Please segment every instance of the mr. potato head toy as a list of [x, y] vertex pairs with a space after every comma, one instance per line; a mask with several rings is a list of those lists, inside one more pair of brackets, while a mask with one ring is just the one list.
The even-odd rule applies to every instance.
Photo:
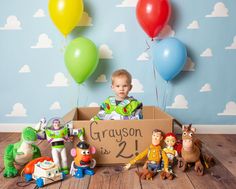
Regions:
[[72, 149], [71, 152], [72, 157], [74, 157], [74, 160], [71, 165], [70, 174], [75, 177], [78, 178], [83, 178], [85, 174], [86, 175], [94, 175], [95, 173], [93, 169], [94, 168], [96, 164], [96, 160], [92, 158], [92, 154], [95, 154], [96, 150], [95, 147], [91, 146], [87, 143], [84, 141], [80, 141], [75, 148]]

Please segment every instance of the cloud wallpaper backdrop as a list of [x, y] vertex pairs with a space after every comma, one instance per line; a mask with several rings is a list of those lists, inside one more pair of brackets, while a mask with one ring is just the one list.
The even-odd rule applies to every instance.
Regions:
[[[126, 68], [133, 76], [133, 88], [130, 94], [142, 101], [144, 105], [152, 105], [159, 106], [168, 113], [182, 122], [187, 123], [210, 125], [236, 125], [236, 87], [235, 83], [236, 77], [236, 1], [222, 0], [171, 0], [172, 10], [171, 19], [156, 38], [176, 37], [186, 45], [188, 53], [187, 61], [183, 70], [177, 77], [167, 84], [157, 73], [155, 78], [152, 61], [152, 42], [138, 24], [135, 13], [136, 0], [84, 0], [85, 9], [81, 20], [69, 36], [65, 39], [55, 27], [49, 16], [47, 0], [1, 0], [0, 15], [0, 124], [9, 123], [35, 123], [42, 117], [50, 118], [56, 116], [62, 116], [76, 106], [98, 106], [107, 96], [112, 95], [110, 79], [113, 71], [120, 68]], [[97, 69], [85, 83], [79, 86], [75, 83], [66, 68], [64, 62], [64, 53], [67, 43], [80, 36], [89, 37], [99, 48], [100, 59]]]

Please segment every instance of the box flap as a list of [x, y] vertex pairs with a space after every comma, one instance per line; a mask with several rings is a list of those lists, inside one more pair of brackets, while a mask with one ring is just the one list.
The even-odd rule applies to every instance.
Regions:
[[67, 122], [74, 120], [77, 120], [77, 112], [78, 112], [77, 108], [75, 108], [73, 109], [64, 116], [63, 119], [66, 123]]
[[155, 116], [155, 119], [174, 119], [174, 118], [162, 110], [158, 107], [153, 108], [156, 109], [153, 111], [155, 111], [154, 115], [155, 114], [154, 118]]

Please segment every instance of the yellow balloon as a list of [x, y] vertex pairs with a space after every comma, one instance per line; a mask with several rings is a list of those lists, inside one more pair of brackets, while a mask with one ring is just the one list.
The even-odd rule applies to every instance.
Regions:
[[75, 26], [77, 26], [82, 16], [84, 7], [83, 4], [83, 0], [49, 0], [49, 7], [48, 5], [50, 16], [53, 22], [59, 30], [64, 36], [66, 36], [72, 31]]

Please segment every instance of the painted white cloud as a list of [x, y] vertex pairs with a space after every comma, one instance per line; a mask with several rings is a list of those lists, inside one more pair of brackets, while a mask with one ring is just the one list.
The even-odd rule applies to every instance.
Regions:
[[137, 79], [132, 79], [132, 86], [133, 86], [131, 91], [129, 92], [132, 93], [143, 93], [144, 92], [143, 87], [143, 86], [139, 80]]
[[118, 33], [125, 32], [126, 32], [126, 28], [124, 24], [121, 24], [117, 26], [114, 30], [114, 32], [120, 32]]
[[225, 49], [236, 49], [236, 36], [234, 36], [232, 44], [229, 46], [225, 47]]
[[38, 18], [45, 17], [45, 14], [43, 9], [39, 9], [34, 13], [33, 17]]
[[61, 108], [60, 103], [58, 101], [54, 102], [50, 107], [50, 110], [60, 110]]
[[108, 45], [104, 44], [103, 44], [99, 47], [99, 51], [100, 59], [112, 59], [113, 58], [112, 54], [112, 50], [110, 49]]
[[205, 16], [206, 17], [226, 17], [230, 16], [228, 14], [228, 10], [225, 6], [224, 3], [220, 2], [219, 2], [215, 4], [213, 10], [210, 14]]
[[92, 102], [87, 106], [90, 107], [99, 107], [99, 106], [96, 102]]
[[195, 29], [199, 29], [199, 24], [197, 20], [193, 20], [187, 27], [187, 29], [191, 29], [189, 30]]
[[20, 68], [19, 73], [30, 73], [31, 71], [29, 65], [24, 65]]
[[183, 67], [183, 71], [195, 71], [194, 66], [195, 68], [195, 64], [190, 57], [187, 57], [187, 61], [184, 68]]
[[78, 26], [93, 26], [92, 21], [92, 16], [91, 18], [87, 12], [83, 12], [83, 14], [80, 21], [79, 20]]
[[107, 82], [106, 75], [105, 74], [101, 74], [96, 80], [96, 82], [102, 83]]
[[48, 87], [67, 87], [68, 85], [68, 80], [63, 73], [59, 72], [55, 74], [54, 77], [54, 81], [53, 79], [52, 83], [45, 85]]
[[124, 0], [121, 2], [122, 3], [115, 6], [117, 7], [136, 7], [138, 0]]
[[174, 101], [171, 106], [167, 106], [166, 108], [173, 109], [188, 109], [188, 102], [183, 95], [177, 95], [174, 100]]
[[202, 52], [200, 56], [203, 57], [212, 57], [213, 56], [212, 51], [210, 48], [208, 48]]
[[24, 107], [22, 103], [17, 103], [13, 105], [12, 110], [10, 114], [6, 114], [5, 116], [10, 117], [26, 117], [27, 115], [26, 111], [27, 113], [27, 111]]
[[54, 47], [52, 45], [52, 41], [48, 36], [48, 35], [44, 33], [39, 35], [37, 44], [33, 46], [30, 47], [32, 48], [50, 48]]
[[164, 27], [159, 34], [157, 38], [159, 39], [163, 39], [169, 37], [174, 37], [175, 36], [175, 32], [171, 27], [170, 25], [165, 25]]
[[203, 84], [205, 85], [201, 87], [200, 92], [208, 92], [212, 91], [211, 85], [209, 83], [205, 83], [207, 84]]
[[236, 103], [233, 101], [231, 101], [227, 103], [223, 112], [221, 113], [216, 114], [219, 116], [236, 116]]
[[23, 29], [21, 27], [21, 23], [16, 16], [12, 15], [10, 16], [8, 16], [6, 22], [6, 24], [2, 27], [0, 27], [0, 30], [19, 30]]
[[145, 52], [142, 53], [142, 55], [141, 53], [137, 59], [137, 61], [148, 61], [149, 59], [149, 54]]

